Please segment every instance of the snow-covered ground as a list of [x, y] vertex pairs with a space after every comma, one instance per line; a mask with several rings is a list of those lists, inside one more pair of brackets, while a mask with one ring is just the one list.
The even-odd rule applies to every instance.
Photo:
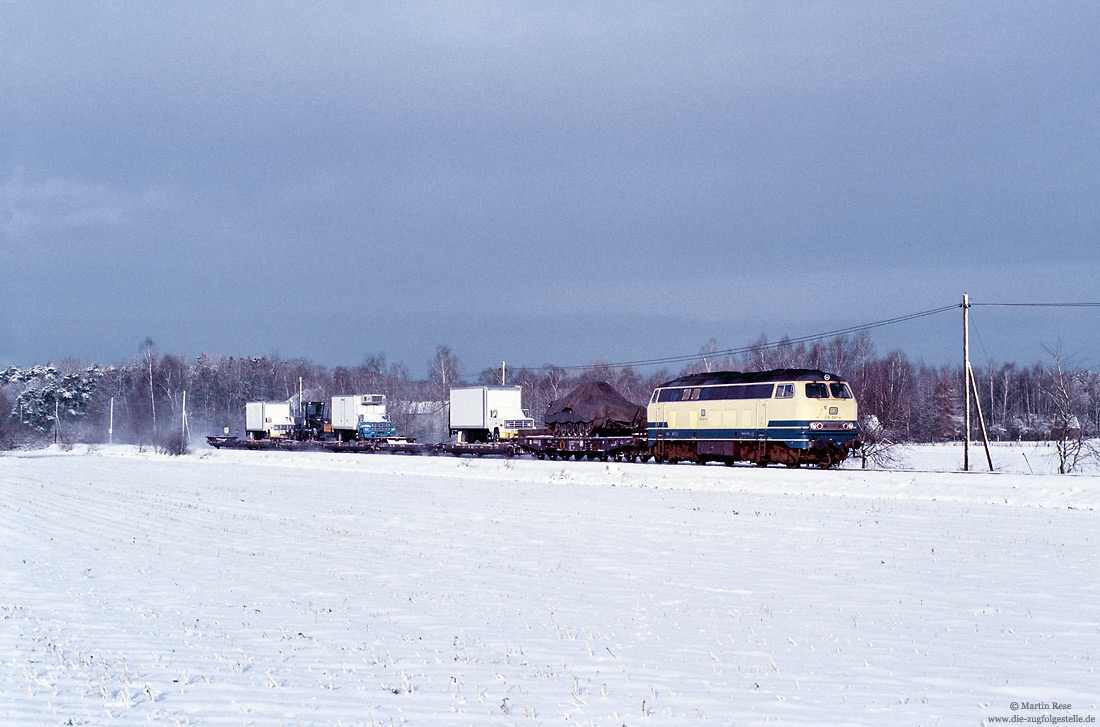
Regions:
[[[1048, 448], [996, 447], [997, 473], [959, 473], [960, 447], [917, 447], [903, 453], [912, 471], [865, 471], [390, 456], [202, 451], [176, 459], [121, 446], [0, 455], [0, 723], [15, 725], [383, 725], [588, 724], [979, 725], [1004, 717], [1100, 717], [1100, 474], [1054, 476]], [[971, 461], [985, 464], [980, 446]]]

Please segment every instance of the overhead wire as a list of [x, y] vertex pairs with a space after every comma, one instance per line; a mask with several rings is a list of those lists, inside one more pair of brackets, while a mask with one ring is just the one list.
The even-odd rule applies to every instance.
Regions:
[[[697, 361], [705, 357], [719, 358], [811, 342], [901, 323], [954, 310], [962, 307], [961, 302], [928, 310], [877, 321], [794, 338], [786, 337], [779, 340], [708, 352], [704, 351], [688, 354], [610, 363], [601, 363], [578, 365], [522, 367], [528, 370], [544, 370], [555, 369], [565, 371], [580, 371], [603, 367], [621, 368], [626, 367], [644, 367]], [[1100, 303], [1032, 303], [1026, 302], [1004, 303], [994, 302], [990, 303], [970, 302], [970, 307], [1034, 307], [1057, 308], [1089, 308], [1100, 307]]]
[[909, 321], [938, 314], [961, 307], [960, 303], [933, 309], [868, 323], [793, 338], [787, 337], [776, 341], [708, 352], [702, 352], [657, 358], [618, 362], [580, 365], [525, 367], [529, 370], [540, 370], [555, 369], [567, 371], [589, 370], [594, 368], [606, 366], [615, 367], [642, 367], [695, 361], [703, 357], [720, 357], [729, 356], [805, 343], [868, 330]]
[[[1010, 303], [1000, 302], [991, 302], [979, 303], [971, 302], [970, 307], [1020, 307], [1043, 308], [1095, 308], [1100, 307], [1100, 303], [1048, 303], [1026, 302], [1014, 302]], [[989, 361], [992, 362], [992, 358], [986, 349], [980, 334], [976, 329], [972, 329], [977, 337], [984, 353]]]
[[971, 302], [971, 307], [1047, 307], [1070, 308], [1077, 308], [1100, 307], [1100, 303], [975, 303]]

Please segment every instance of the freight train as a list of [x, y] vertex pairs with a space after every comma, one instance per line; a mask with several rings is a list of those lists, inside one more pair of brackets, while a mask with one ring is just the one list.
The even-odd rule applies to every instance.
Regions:
[[[783, 369], [761, 372], [713, 372], [680, 377], [656, 387], [645, 408], [629, 402], [605, 382], [589, 383], [548, 406], [542, 429], [535, 429], [533, 420], [508, 413], [508, 434], [484, 423], [501, 412], [491, 409], [492, 395], [519, 399], [518, 387], [481, 387], [479, 401], [486, 410], [475, 423], [451, 421], [451, 430], [457, 440], [446, 444], [423, 444], [394, 436], [363, 436], [353, 441], [317, 441], [307, 436], [275, 438], [264, 441], [219, 437], [208, 438], [215, 447], [262, 448], [297, 448], [317, 446], [336, 451], [436, 453], [513, 456], [526, 453], [542, 459], [587, 459], [668, 462], [781, 464], [793, 467], [812, 465], [828, 468], [841, 462], [861, 446], [857, 403], [848, 384], [837, 375], [814, 369]], [[473, 389], [454, 389], [459, 397], [471, 398]]]

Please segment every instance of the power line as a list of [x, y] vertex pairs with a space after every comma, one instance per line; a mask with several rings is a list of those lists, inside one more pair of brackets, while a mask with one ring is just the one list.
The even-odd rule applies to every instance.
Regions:
[[545, 370], [553, 368], [567, 371], [588, 370], [600, 366], [623, 367], [639, 367], [696, 361], [705, 356], [712, 357], [730, 356], [809, 342], [868, 330], [909, 321], [960, 308], [959, 303], [865, 324], [852, 326], [825, 332], [792, 338], [787, 338], [764, 344], [756, 344], [706, 353], [699, 352], [691, 354], [605, 364], [592, 364], [584, 365], [524, 367], [530, 370]]
[[[971, 307], [1019, 307], [1042, 308], [1093, 308], [1100, 307], [1100, 303], [1049, 303], [1027, 302], [999, 303], [976, 303], [970, 302]], [[975, 335], [977, 335], [979, 342], [987, 359], [992, 362], [992, 358], [989, 354], [979, 333], [975, 329]]]
[[[933, 309], [859, 325], [793, 338], [787, 338], [762, 344], [752, 344], [745, 346], [711, 352], [701, 352], [664, 357], [611, 363], [558, 366], [548, 365], [521, 368], [533, 371], [555, 369], [566, 371], [577, 371], [588, 370], [604, 366], [615, 367], [644, 367], [697, 361], [705, 357], [725, 357], [821, 340], [827, 338], [870, 330], [938, 314], [960, 308], [962, 304], [953, 304]], [[1046, 308], [1100, 308], [1100, 303], [1085, 303], [993, 302], [989, 303], [971, 302], [970, 307], [1023, 307]]]
[[1045, 307], [1068, 308], [1079, 308], [1100, 307], [1100, 303], [970, 303], [971, 307], [976, 307], [980, 306], [987, 307]]

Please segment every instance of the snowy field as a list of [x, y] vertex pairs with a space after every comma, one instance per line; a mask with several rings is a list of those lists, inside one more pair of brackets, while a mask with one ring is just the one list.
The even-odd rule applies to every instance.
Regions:
[[[1050, 450], [1031, 446], [994, 448], [995, 473], [959, 473], [961, 447], [922, 447], [904, 453], [910, 471], [863, 471], [393, 456], [201, 451], [178, 459], [126, 447], [55, 449], [0, 455], [0, 724], [7, 725], [797, 725], [979, 725], [1017, 718], [1100, 717], [1100, 473], [1056, 476]], [[971, 463], [985, 464], [980, 446]]]

